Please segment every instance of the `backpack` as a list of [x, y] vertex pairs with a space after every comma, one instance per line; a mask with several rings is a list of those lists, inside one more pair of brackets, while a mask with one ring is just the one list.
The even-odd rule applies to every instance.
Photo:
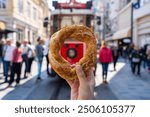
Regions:
[[140, 52], [138, 51], [134, 51], [132, 55], [132, 62], [138, 63], [139, 61], [140, 63], [140, 57], [141, 59]]

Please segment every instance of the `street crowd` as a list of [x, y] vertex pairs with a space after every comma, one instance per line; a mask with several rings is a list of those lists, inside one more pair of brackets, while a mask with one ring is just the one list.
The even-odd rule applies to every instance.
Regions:
[[150, 49], [147, 44], [145, 46], [140, 48], [140, 47], [134, 44], [133, 43], [129, 45], [124, 48], [122, 46], [110, 45], [108, 47], [105, 41], [102, 41], [102, 44], [99, 53], [99, 63], [103, 64], [102, 65], [102, 73], [103, 83], [107, 84], [107, 78], [109, 63], [113, 62], [114, 70], [115, 72], [116, 70], [116, 66], [118, 59], [118, 58], [122, 56], [124, 59], [130, 63], [131, 71], [134, 74], [141, 75], [141, 65], [143, 65], [143, 69], [144, 68], [147, 70], [145, 71], [150, 73]]
[[[11, 85], [15, 80], [16, 82], [16, 86], [20, 83], [22, 67], [23, 63], [25, 67], [24, 69], [23, 78], [25, 79], [29, 77], [29, 75], [32, 75], [31, 70], [33, 61], [35, 60], [37, 63], [38, 68], [37, 73], [38, 71], [37, 80], [42, 80], [41, 75], [42, 65], [43, 57], [45, 56], [47, 59], [48, 62], [48, 54], [49, 43], [49, 39], [45, 41], [39, 37], [37, 40], [37, 45], [35, 46], [30, 42], [26, 39], [22, 41], [22, 43], [18, 41], [17, 40], [16, 45], [13, 45], [11, 39], [2, 39], [0, 42], [0, 69], [4, 77], [4, 83], [8, 83], [10, 87]], [[47, 64], [47, 72], [48, 70], [48, 63]], [[15, 79], [15, 75], [17, 76]]]
[[[55, 72], [52, 70], [50, 74], [49, 69], [49, 62], [48, 58], [49, 42], [49, 38], [45, 41], [39, 37], [37, 40], [37, 45], [30, 44], [32, 43], [25, 39], [22, 43], [18, 41], [17, 40], [16, 45], [13, 45], [11, 39], [3, 40], [3, 38], [0, 42], [0, 68], [1, 72], [3, 72], [4, 79], [4, 83], [8, 83], [10, 87], [11, 85], [14, 81], [16, 81], [16, 85], [18, 85], [20, 81], [21, 75], [22, 67], [23, 63], [25, 67], [24, 69], [23, 76], [24, 79], [28, 78], [31, 74], [31, 70], [32, 64], [34, 60], [37, 62], [38, 69], [37, 70], [38, 75], [37, 76], [37, 80], [42, 80], [41, 74], [42, 64], [43, 58], [46, 57], [47, 63], [47, 74], [53, 77], [57, 74], [52, 72]], [[131, 71], [133, 74], [137, 73], [137, 75], [141, 75], [141, 65], [143, 65], [144, 69], [145, 67], [149, 73], [150, 71], [150, 48], [147, 47], [149, 46], [145, 46], [141, 48], [133, 44], [131, 44], [127, 46], [123, 50], [123, 46], [117, 46], [113, 45], [109, 47], [105, 41], [102, 41], [101, 46], [99, 51], [99, 55], [98, 62], [103, 65], [102, 66], [102, 75], [103, 83], [107, 84], [107, 79], [109, 63], [113, 62], [114, 70], [115, 72], [116, 68], [117, 62], [120, 56], [123, 56], [126, 60], [130, 62], [131, 67]], [[17, 76], [17, 78], [15, 78], [15, 73]]]

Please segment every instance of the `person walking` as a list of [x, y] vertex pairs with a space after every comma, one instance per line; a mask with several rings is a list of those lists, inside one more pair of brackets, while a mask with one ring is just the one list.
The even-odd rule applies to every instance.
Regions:
[[147, 65], [146, 67], [147, 63], [147, 58], [146, 49], [147, 48], [143, 47], [141, 49], [142, 56], [142, 60], [143, 68], [146, 69]]
[[7, 44], [7, 45], [5, 49], [4, 62], [4, 70], [5, 82], [8, 82], [8, 73], [10, 68], [10, 64], [12, 60], [13, 56], [13, 51], [15, 47], [14, 45], [13, 47], [11, 40], [9, 39], [8, 38], [6, 42]]
[[[2, 73], [5, 70], [3, 69], [4, 68], [3, 61], [4, 60], [4, 46], [5, 46], [5, 40], [4, 39], [0, 40], [0, 70], [2, 70], [3, 69]], [[2, 68], [3, 67], [3, 68]], [[0, 71], [1, 72], [1, 71]]]
[[23, 40], [23, 44], [21, 48], [22, 48], [23, 52], [22, 54], [23, 62], [25, 65], [24, 74], [24, 78], [25, 78], [29, 77], [27, 76], [28, 68], [28, 55], [29, 49], [30, 49], [28, 44], [28, 40], [24, 39], [26, 40]]
[[38, 66], [38, 75], [37, 80], [41, 80], [42, 79], [41, 76], [42, 65], [44, 54], [43, 50], [44, 52], [43, 44], [44, 46], [44, 40], [40, 38], [37, 39], [38, 44], [36, 46], [36, 58]]
[[133, 52], [132, 50], [131, 59], [132, 69], [131, 67], [132, 70], [132, 72], [134, 75], [137, 68], [137, 75], [138, 75], [142, 74], [140, 72], [141, 63], [142, 59], [142, 54], [138, 46], [135, 46]]
[[112, 51], [113, 61], [114, 71], [116, 71], [116, 66], [119, 56], [118, 48], [116, 46], [112, 46]]
[[22, 56], [22, 51], [23, 51], [21, 47], [20, 48], [21, 44], [20, 42], [16, 42], [16, 47], [13, 51], [12, 63], [11, 72], [9, 84], [10, 87], [11, 85], [14, 81], [15, 74], [17, 74], [16, 85], [17, 86], [19, 84], [20, 80], [21, 73], [22, 61], [23, 61]]
[[148, 64], [147, 63], [148, 69], [149, 74], [150, 72], [150, 48], [148, 48], [147, 51], [147, 62]]
[[48, 38], [45, 42], [44, 57], [45, 56], [46, 57], [47, 65], [47, 73], [50, 77], [51, 75], [49, 71], [49, 60], [48, 55], [50, 42], [50, 38]]
[[102, 73], [103, 83], [107, 84], [107, 80], [108, 68], [110, 62], [112, 62], [112, 52], [111, 51], [107, 46], [105, 41], [102, 42], [102, 47], [100, 48], [99, 57], [99, 61], [102, 65]]
[[29, 46], [28, 55], [28, 68], [27, 73], [28, 73], [32, 76], [31, 70], [32, 64], [34, 60], [36, 55], [35, 52], [35, 47], [30, 43], [32, 42], [29, 42]]

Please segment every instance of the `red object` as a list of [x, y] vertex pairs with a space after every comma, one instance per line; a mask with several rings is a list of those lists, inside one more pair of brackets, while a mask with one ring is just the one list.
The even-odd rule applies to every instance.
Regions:
[[110, 49], [106, 47], [104, 47], [100, 49], [99, 56], [99, 62], [104, 63], [108, 63], [112, 62], [112, 53]]
[[61, 48], [60, 50], [61, 56], [69, 62], [71, 63], [69, 64], [74, 64], [78, 62], [84, 55], [85, 51], [85, 44], [81, 42], [71, 41], [73, 42], [69, 41], [71, 42], [65, 42]]
[[16, 48], [13, 50], [13, 57], [12, 62], [18, 63], [22, 62], [23, 58], [22, 60], [22, 49], [18, 48], [20, 49]]
[[150, 68], [149, 66], [148, 71], [150, 74]]
[[76, 2], [76, 0], [70, 0], [70, 2], [68, 3], [59, 3], [59, 8], [65, 8], [63, 9], [73, 8], [80, 9], [84, 9], [88, 6], [85, 5], [87, 4]]

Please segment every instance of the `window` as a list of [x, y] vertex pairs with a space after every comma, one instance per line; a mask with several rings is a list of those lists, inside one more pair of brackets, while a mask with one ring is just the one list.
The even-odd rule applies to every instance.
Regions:
[[19, 13], [23, 13], [23, 0], [18, 0], [18, 9]]
[[25, 37], [24, 32], [22, 29], [18, 29], [17, 38], [19, 41], [22, 41], [24, 38]]
[[6, 0], [0, 0], [0, 9], [5, 9], [6, 7]]
[[31, 6], [30, 2], [27, 2], [27, 16], [30, 17], [31, 17]]
[[35, 6], [33, 9], [33, 20], [36, 20], [37, 16], [37, 12]]

